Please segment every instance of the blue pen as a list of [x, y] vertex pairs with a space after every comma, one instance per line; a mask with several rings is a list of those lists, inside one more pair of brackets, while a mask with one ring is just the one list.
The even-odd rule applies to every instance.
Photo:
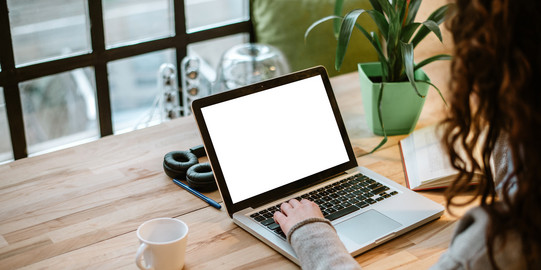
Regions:
[[185, 184], [176, 179], [173, 179], [173, 182], [179, 186], [183, 188], [194, 195], [198, 197], [209, 204], [217, 209], [221, 209], [221, 205], [215, 201], [209, 198], [195, 190], [191, 188]]

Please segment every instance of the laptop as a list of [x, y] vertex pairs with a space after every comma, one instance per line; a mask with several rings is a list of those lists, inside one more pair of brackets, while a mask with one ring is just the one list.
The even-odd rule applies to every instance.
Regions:
[[443, 214], [444, 207], [368, 169], [358, 165], [325, 69], [319, 66], [192, 101], [192, 108], [217, 184], [228, 214], [236, 224], [282, 254], [295, 263], [299, 263], [295, 253], [278, 225], [272, 220], [273, 212], [279, 210], [280, 204], [293, 198], [314, 200], [320, 206], [326, 218], [330, 220], [348, 251], [354, 256], [439, 217]]

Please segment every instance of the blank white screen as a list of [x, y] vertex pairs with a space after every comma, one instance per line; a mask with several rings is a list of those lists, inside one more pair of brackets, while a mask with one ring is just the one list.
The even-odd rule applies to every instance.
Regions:
[[321, 76], [315, 76], [260, 92], [202, 108], [202, 112], [233, 203], [241, 201], [343, 163], [349, 160], [346, 149], [342, 140]]

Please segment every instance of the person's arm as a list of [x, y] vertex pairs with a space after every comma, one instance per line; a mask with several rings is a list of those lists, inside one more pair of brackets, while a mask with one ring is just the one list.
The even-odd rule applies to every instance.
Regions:
[[360, 267], [347, 251], [330, 222], [323, 217], [318, 205], [313, 202], [303, 199], [300, 202], [294, 199], [281, 205], [281, 212], [276, 212], [274, 216], [275, 221], [281, 226], [282, 230], [287, 236], [288, 240], [295, 251], [298, 258], [303, 269], [360, 269]]

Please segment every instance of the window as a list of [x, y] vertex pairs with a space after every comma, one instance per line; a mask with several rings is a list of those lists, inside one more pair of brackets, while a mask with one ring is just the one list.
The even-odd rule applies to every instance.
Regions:
[[87, 53], [91, 50], [89, 32], [89, 25], [85, 0], [60, 1], [58, 0], [48, 1], [8, 0], [9, 16], [15, 61], [16, 66], [27, 65], [34, 62], [42, 61], [48, 59], [65, 57], [76, 54]]
[[4, 99], [3, 90], [0, 86], [0, 163], [14, 159], [11, 150], [11, 142], [10, 135], [8, 131], [7, 119], [6, 110], [6, 105]]
[[152, 111], [155, 99], [158, 94], [157, 73], [162, 63], [175, 63], [174, 56], [174, 50], [168, 49], [166, 50], [153, 52], [110, 62], [108, 65], [113, 126], [115, 134], [131, 131], [138, 128], [149, 126], [144, 123], [150, 122], [150, 125], [157, 124], [160, 120], [157, 114], [153, 114], [153, 117], [147, 121], [146, 119]]
[[93, 140], [103, 136], [125, 132], [158, 123], [160, 119], [145, 119], [151, 110], [158, 90], [157, 73], [162, 64], [167, 63], [177, 67], [187, 54], [200, 56], [211, 69], [215, 69], [221, 53], [234, 45], [253, 40], [248, 0], [104, 0], [100, 1], [80, 0], [53, 0], [45, 1], [23, 0], [9, 0], [0, 2], [0, 161], [12, 160]]
[[29, 154], [34, 154], [71, 145], [78, 142], [83, 142], [95, 139], [99, 137], [96, 108], [96, 97], [95, 84], [89, 79], [95, 76], [92, 68], [87, 67], [26, 81], [19, 84], [26, 139]]

